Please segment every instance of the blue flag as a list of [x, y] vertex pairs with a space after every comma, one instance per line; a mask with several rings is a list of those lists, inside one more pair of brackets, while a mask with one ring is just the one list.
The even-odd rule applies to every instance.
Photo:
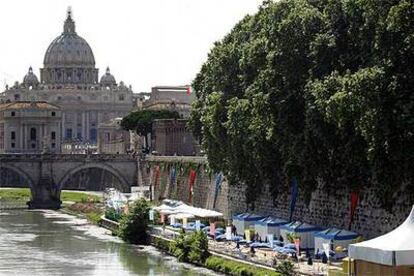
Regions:
[[290, 209], [290, 216], [289, 221], [292, 221], [292, 219], [295, 207], [298, 194], [298, 185], [296, 177], [292, 177], [292, 185], [291, 192]]
[[176, 181], [176, 170], [174, 166], [171, 170], [170, 175], [170, 181], [171, 185], [174, 185]]
[[220, 190], [222, 181], [222, 175], [221, 173], [217, 173], [216, 175], [215, 173], [215, 186], [214, 195], [213, 208], [215, 208], [217, 198], [219, 190]]

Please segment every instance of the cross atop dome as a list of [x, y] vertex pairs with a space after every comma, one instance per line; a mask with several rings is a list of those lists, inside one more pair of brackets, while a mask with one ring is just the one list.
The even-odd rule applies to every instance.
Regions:
[[72, 18], [72, 10], [70, 6], [69, 6], [67, 10], [67, 17], [64, 24], [64, 33], [76, 33], [75, 30], [75, 23]]

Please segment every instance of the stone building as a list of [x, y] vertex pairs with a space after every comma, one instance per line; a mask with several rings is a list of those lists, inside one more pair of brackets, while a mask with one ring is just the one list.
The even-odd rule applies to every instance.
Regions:
[[122, 118], [114, 118], [108, 122], [99, 124], [98, 129], [98, 153], [119, 154], [125, 154], [130, 148], [130, 132], [122, 129], [121, 124]]
[[192, 135], [191, 131], [186, 127], [187, 121], [186, 119], [160, 119], [154, 121], [153, 126], [152, 146], [154, 151], [159, 155], [174, 155], [181, 156], [198, 155], [200, 151], [199, 147]]
[[62, 113], [60, 125], [59, 137], [61, 141], [70, 142], [74, 140], [96, 145], [98, 125], [111, 119], [126, 116], [133, 108], [135, 99], [131, 87], [127, 87], [122, 81], [118, 83], [108, 67], [104, 75], [99, 80], [99, 71], [95, 66], [95, 60], [93, 52], [87, 41], [76, 33], [75, 22], [69, 9], [64, 23], [63, 32], [53, 40], [47, 49], [44, 58], [44, 64], [40, 71], [40, 81], [31, 67], [20, 85], [17, 81], [13, 87], [7, 87], [4, 92], [0, 94], [0, 103], [23, 101], [42, 101], [58, 107]]
[[59, 107], [45, 102], [33, 102], [19, 101], [4, 104], [0, 104], [0, 153], [14, 153], [31, 152], [35, 153], [42, 152], [60, 152], [61, 148], [61, 111]]
[[154, 110], [165, 110], [176, 111], [185, 118], [189, 117], [191, 109], [191, 105], [195, 98], [194, 93], [188, 93], [188, 86], [153, 86], [151, 92], [150, 97], [147, 101], [143, 102], [142, 107], [143, 109]]

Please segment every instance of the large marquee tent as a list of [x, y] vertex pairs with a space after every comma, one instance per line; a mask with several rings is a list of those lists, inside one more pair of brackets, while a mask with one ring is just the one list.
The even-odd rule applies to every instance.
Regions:
[[274, 238], [278, 239], [280, 235], [280, 229], [281, 225], [287, 224], [289, 222], [287, 220], [274, 217], [270, 216], [257, 221], [256, 221], [254, 226], [255, 230], [263, 241], [267, 239], [267, 235], [273, 234]]
[[349, 247], [349, 255], [354, 261], [357, 275], [414, 275], [414, 205], [410, 214], [403, 224], [392, 231], [382, 236], [370, 240], [355, 244], [351, 244]]

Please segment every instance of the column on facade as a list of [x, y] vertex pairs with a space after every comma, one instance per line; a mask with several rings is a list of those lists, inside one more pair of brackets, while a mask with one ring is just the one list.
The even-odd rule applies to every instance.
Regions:
[[20, 124], [20, 127], [18, 135], [19, 135], [19, 149], [23, 151], [24, 148], [23, 143], [23, 132], [24, 124], [22, 124], [24, 123]]
[[90, 112], [88, 111], [86, 111], [86, 121], [85, 125], [86, 129], [86, 136], [85, 136], [87, 140], [90, 140], [91, 136], [90, 138]]
[[73, 114], [74, 116], [73, 121], [74, 119], [73, 123], [72, 132], [72, 137], [70, 138], [74, 139], [77, 138], [77, 134], [78, 120], [77, 122], [78, 115], [77, 111], [74, 111]]
[[85, 142], [86, 138], [86, 135], [85, 131], [86, 133], [85, 127], [86, 129], [86, 116], [85, 111], [82, 112], [81, 121], [81, 132], [82, 138]]
[[66, 133], [65, 132], [65, 112], [62, 111], [61, 114], [62, 118], [61, 122], [62, 120], [61, 127], [61, 142], [65, 137]]

